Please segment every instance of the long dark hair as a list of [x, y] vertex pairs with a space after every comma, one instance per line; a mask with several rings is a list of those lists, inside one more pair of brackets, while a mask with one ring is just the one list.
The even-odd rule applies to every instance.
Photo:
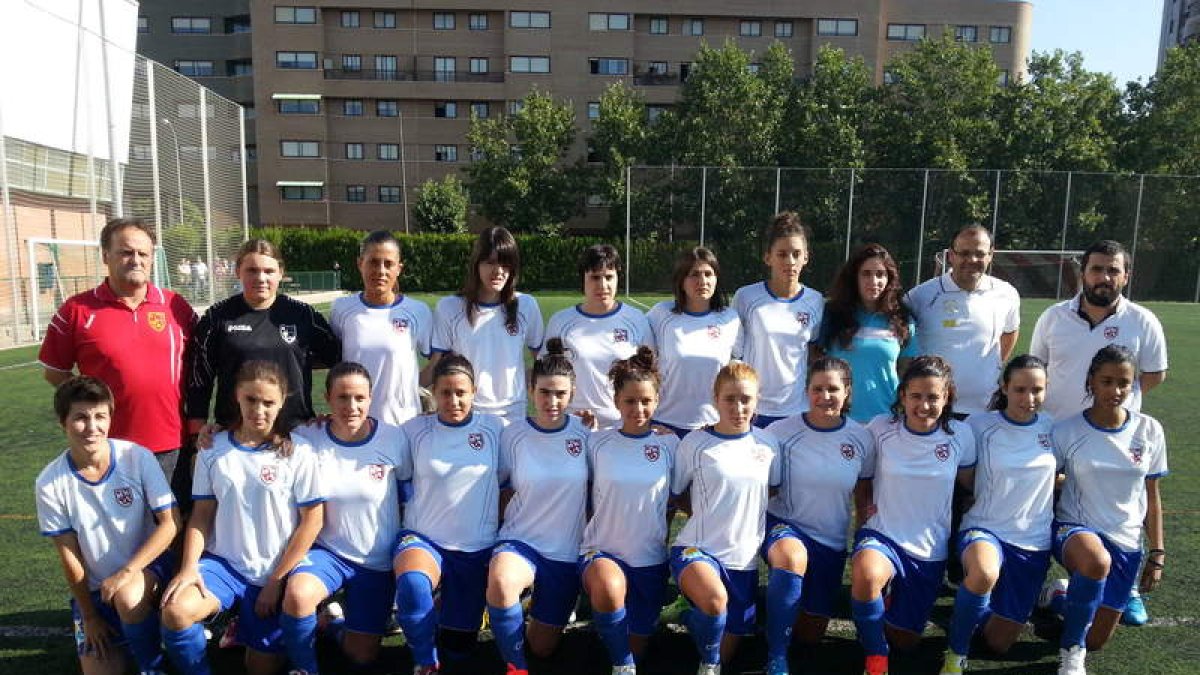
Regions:
[[946, 400], [937, 421], [939, 426], [948, 434], [953, 434], [950, 423], [954, 416], [953, 405], [956, 400], [956, 388], [953, 380], [951, 366], [942, 357], [931, 355], [925, 355], [915, 358], [901, 376], [895, 400], [891, 407], [892, 417], [894, 421], [901, 419], [904, 414], [903, 401], [908, 384], [914, 379], [925, 377], [941, 378], [945, 384]]
[[1047, 367], [1045, 362], [1037, 356], [1026, 354], [1015, 357], [1008, 362], [1002, 372], [1000, 385], [993, 394], [988, 405], [989, 410], [1006, 411], [1008, 404], [1007, 395], [1003, 392], [1004, 387], [1009, 384], [1014, 371], [1026, 369], [1039, 369], [1045, 372]]
[[728, 304], [721, 282], [721, 273], [717, 257], [709, 248], [698, 246], [681, 252], [678, 257], [672, 275], [672, 284], [675, 301], [671, 311], [677, 314], [684, 312], [686, 308], [687, 299], [683, 283], [697, 264], [708, 264], [712, 269], [716, 279], [709, 307], [711, 311], [718, 312], [726, 308]]
[[479, 265], [492, 259], [510, 271], [509, 278], [500, 292], [500, 301], [505, 313], [505, 326], [511, 334], [515, 334], [519, 327], [518, 310], [515, 287], [519, 276], [520, 260], [517, 242], [511, 233], [504, 228], [493, 226], [481, 231], [473, 246], [463, 287], [458, 294], [466, 300], [468, 321], [473, 325], [479, 309], [482, 284], [479, 275]]
[[[235, 376], [234, 388], [244, 383], [261, 381], [273, 384], [280, 390], [280, 404], [281, 408], [288, 395], [288, 380], [282, 368], [274, 362], [259, 360], [253, 360], [242, 363]], [[290, 457], [293, 448], [289, 433], [290, 429], [283, 414], [277, 414], [267, 439], [266, 444], [280, 457]], [[240, 429], [244, 423], [239, 405], [235, 401], [233, 422], [229, 425], [231, 433]]]
[[858, 288], [858, 274], [863, 264], [873, 258], [880, 260], [886, 269], [888, 280], [876, 309], [887, 318], [889, 327], [903, 346], [910, 338], [908, 323], [909, 313], [901, 302], [902, 292], [898, 269], [892, 256], [882, 245], [871, 243], [859, 247], [838, 270], [828, 291], [822, 327], [821, 344], [828, 348], [836, 342], [844, 349], [848, 349], [860, 326], [855, 312], [863, 305]]

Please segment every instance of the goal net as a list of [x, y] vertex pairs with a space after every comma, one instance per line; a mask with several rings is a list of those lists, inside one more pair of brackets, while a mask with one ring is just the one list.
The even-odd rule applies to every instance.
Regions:
[[69, 297], [99, 284], [106, 274], [106, 269], [101, 260], [99, 241], [29, 238], [27, 242], [29, 266], [27, 280], [34, 334], [40, 336], [58, 307]]
[[[1070, 297], [1077, 292], [1080, 277], [1079, 260], [1083, 252], [1078, 250], [996, 250], [989, 273], [1012, 284], [1023, 298], [1046, 298], [1058, 300]], [[947, 250], [937, 253], [937, 274], [949, 271]]]

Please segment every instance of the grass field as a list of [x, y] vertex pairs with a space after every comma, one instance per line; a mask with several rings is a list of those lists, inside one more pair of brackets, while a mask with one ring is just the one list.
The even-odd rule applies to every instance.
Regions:
[[[65, 607], [66, 589], [50, 544], [38, 535], [32, 496], [33, 481], [40, 469], [62, 449], [61, 434], [51, 412], [49, 387], [43, 382], [34, 347], [0, 352], [0, 518], [0, 674], [73, 672], [77, 669], [67, 630], [69, 619]], [[1163, 483], [1168, 560], [1163, 585], [1148, 602], [1153, 623], [1143, 628], [1121, 628], [1106, 650], [1088, 656], [1089, 672], [1103, 675], [1136, 672], [1152, 674], [1191, 673], [1200, 659], [1200, 604], [1192, 594], [1200, 585], [1200, 440], [1190, 434], [1195, 407], [1187, 392], [1200, 390], [1200, 306], [1187, 304], [1147, 303], [1165, 325], [1172, 358], [1170, 375], [1165, 384], [1148, 396], [1144, 408], [1163, 423], [1168, 437], [1171, 474]], [[848, 621], [838, 621], [825, 644], [810, 653], [794, 653], [794, 673], [861, 673], [861, 656]], [[1057, 644], [1027, 634], [1007, 658], [990, 660], [982, 656], [971, 661], [971, 671], [985, 673], [1054, 673], [1057, 659]], [[916, 653], [892, 656], [892, 673], [937, 673], [945, 644], [943, 628], [948, 620], [952, 598], [940, 598], [927, 636]], [[557, 662], [534, 672], [608, 673], [600, 643], [587, 631], [575, 631], [568, 636]], [[663, 631], [654, 638], [650, 660], [641, 668], [644, 673], [694, 673], [695, 654], [686, 635]], [[762, 668], [764, 647], [758, 640], [751, 642], [726, 673], [753, 672]], [[390, 638], [385, 653], [386, 672], [409, 672], [411, 665], [399, 638]], [[495, 650], [487, 643], [479, 656], [454, 673], [498, 672]], [[1048, 302], [1027, 300], [1023, 308], [1022, 350], [1036, 319]], [[546, 317], [577, 300], [573, 295], [537, 294]], [[217, 656], [216, 672], [240, 672], [232, 650]], [[638, 296], [638, 303], [651, 304], [662, 297]], [[326, 665], [330, 672], [341, 670], [335, 660]], [[432, 304], [433, 296], [420, 296]]]

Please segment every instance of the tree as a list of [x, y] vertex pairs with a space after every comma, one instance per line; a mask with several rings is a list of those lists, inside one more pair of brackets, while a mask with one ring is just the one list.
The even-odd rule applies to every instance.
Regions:
[[426, 232], [449, 233], [466, 233], [469, 198], [462, 184], [453, 174], [444, 177], [441, 181], [427, 180], [418, 190], [417, 198], [413, 206], [413, 216], [419, 228]]
[[[614, 229], [623, 229], [625, 220], [626, 178], [627, 169], [635, 164], [648, 162], [650, 129], [647, 121], [644, 98], [621, 81], [607, 87], [599, 102], [599, 115], [592, 125], [591, 145], [596, 157], [604, 166], [593, 182], [595, 193], [602, 195], [610, 206], [610, 226]], [[646, 218], [645, 204], [639, 204], [637, 212], [640, 234], [653, 230], [656, 218]], [[635, 195], [635, 201], [642, 201]]]

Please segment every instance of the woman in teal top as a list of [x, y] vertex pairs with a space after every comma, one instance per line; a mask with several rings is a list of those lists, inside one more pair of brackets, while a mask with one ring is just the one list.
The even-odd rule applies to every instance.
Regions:
[[846, 360], [851, 366], [854, 390], [854, 403], [849, 416], [863, 424], [877, 415], [887, 413], [895, 398], [899, 377], [909, 360], [921, 353], [913, 320], [901, 302], [902, 294], [897, 266], [885, 247], [874, 243], [861, 246], [840, 268], [828, 292], [820, 344], [825, 354]]

